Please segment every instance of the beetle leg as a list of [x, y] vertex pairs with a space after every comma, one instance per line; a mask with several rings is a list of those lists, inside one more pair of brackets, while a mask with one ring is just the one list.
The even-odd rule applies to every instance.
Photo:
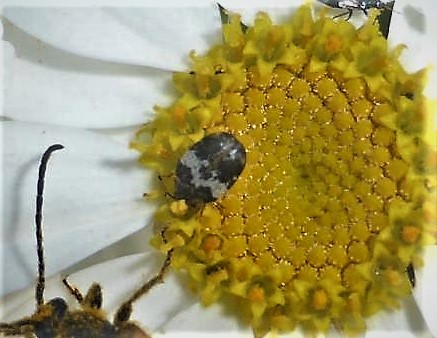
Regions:
[[154, 277], [149, 280], [144, 284], [125, 302], [120, 306], [116, 313], [114, 320], [114, 325], [119, 327], [128, 321], [132, 312], [132, 304], [137, 300], [143, 296], [149, 291], [156, 285], [163, 282], [165, 276], [168, 271], [170, 266], [173, 253], [173, 249], [167, 252], [167, 257], [158, 274]]
[[406, 272], [411, 285], [414, 288], [416, 284], [416, 280], [415, 269], [413, 263], [409, 263], [406, 268]]
[[67, 277], [62, 280], [63, 283], [69, 291], [71, 295], [75, 298], [80, 305], [85, 306], [92, 307], [90, 308], [100, 309], [102, 306], [103, 299], [101, 286], [94, 282], [88, 290], [87, 293], [84, 297], [78, 288], [68, 282]]
[[31, 334], [34, 330], [34, 326], [35, 322], [31, 319], [27, 318], [20, 320], [10, 323], [0, 323], [0, 333], [2, 333], [8, 336], [17, 335], [23, 335], [26, 337]]
[[337, 19], [343, 17], [347, 15], [347, 18], [344, 20], [348, 21], [351, 17], [353, 12], [353, 10], [349, 8], [345, 8], [347, 9], [347, 11], [334, 16], [333, 19]]
[[65, 286], [70, 293], [77, 301], [80, 305], [83, 301], [83, 296], [79, 289], [68, 282], [68, 277], [66, 277], [62, 279], [62, 281]]
[[101, 309], [103, 300], [102, 290], [100, 285], [97, 283], [93, 283], [89, 289], [82, 303], [82, 305], [91, 307], [92, 308], [97, 309]]

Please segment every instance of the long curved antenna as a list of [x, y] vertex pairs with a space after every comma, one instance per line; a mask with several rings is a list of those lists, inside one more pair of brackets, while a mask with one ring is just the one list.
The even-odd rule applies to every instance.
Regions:
[[37, 306], [44, 304], [45, 273], [44, 251], [43, 244], [42, 217], [43, 197], [44, 183], [48, 160], [53, 152], [64, 148], [64, 146], [60, 144], [54, 144], [49, 147], [44, 153], [41, 159], [39, 167], [38, 180], [37, 185], [36, 208], [35, 218], [36, 230], [37, 249], [38, 263], [38, 280], [35, 292], [35, 296], [37, 304]]

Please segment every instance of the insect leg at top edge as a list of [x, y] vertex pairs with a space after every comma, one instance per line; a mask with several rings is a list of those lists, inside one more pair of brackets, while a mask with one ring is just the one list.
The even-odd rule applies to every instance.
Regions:
[[358, 10], [362, 11], [367, 17], [369, 9], [378, 9], [387, 10], [391, 12], [393, 9], [394, 0], [387, 1], [385, 0], [317, 0], [320, 2], [332, 8], [344, 9], [347, 11], [334, 16], [333, 19], [336, 19], [347, 15], [346, 21], [350, 19], [353, 13], [353, 11]]
[[81, 310], [70, 310], [64, 298], [56, 297], [45, 303], [44, 299], [45, 281], [45, 263], [44, 258], [42, 213], [43, 203], [43, 195], [45, 176], [48, 162], [52, 153], [65, 147], [59, 144], [54, 144], [45, 151], [40, 162], [37, 186], [36, 209], [35, 218], [38, 266], [38, 279], [35, 292], [36, 311], [31, 315], [9, 323], [0, 322], [0, 335], [6, 336], [22, 335], [26, 337], [49, 338], [63, 337], [76, 338], [151, 338], [139, 326], [130, 320], [133, 303], [148, 292], [153, 286], [163, 282], [165, 274], [168, 272], [173, 251], [168, 252], [167, 257], [159, 272], [152, 278], [145, 283], [126, 301], [118, 308], [113, 323], [107, 320], [101, 308], [103, 299], [101, 286], [96, 283], [92, 284], [85, 296], [76, 288], [70, 285], [65, 278], [64, 283], [81, 306]]

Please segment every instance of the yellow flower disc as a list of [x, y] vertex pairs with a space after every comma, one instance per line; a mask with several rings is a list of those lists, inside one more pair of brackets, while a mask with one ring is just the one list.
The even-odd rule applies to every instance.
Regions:
[[[412, 261], [417, 267], [420, 250], [430, 236], [427, 226], [431, 220], [425, 211], [428, 151], [422, 139], [425, 108], [422, 92], [425, 71], [409, 75], [398, 62], [399, 50], [388, 51], [387, 42], [379, 33], [373, 16], [359, 29], [348, 22], [322, 16], [313, 19], [310, 6], [302, 6], [286, 23], [275, 25], [265, 13], [260, 13], [251, 27], [244, 28], [236, 15], [223, 28], [223, 43], [212, 47], [206, 55], [200, 57], [191, 52], [192, 72], [174, 74], [174, 85], [181, 94], [169, 108], [156, 107], [157, 118], [138, 131], [132, 147], [142, 152], [140, 162], [161, 176], [157, 183], [161, 196], [155, 222], [160, 228], [151, 243], [163, 252], [174, 248], [173, 266], [191, 276], [192, 289], [197, 290], [204, 304], [210, 304], [224, 297], [235, 300], [236, 311], [260, 335], [272, 331], [290, 331], [298, 326], [312, 333], [327, 331], [332, 325], [351, 335], [365, 330], [365, 319], [381, 310], [396, 308], [411, 289], [405, 269]], [[218, 131], [232, 132], [244, 145], [247, 152], [246, 167], [236, 183], [221, 200], [195, 209], [170, 197], [174, 189], [175, 169], [179, 158], [192, 145], [206, 135]]]

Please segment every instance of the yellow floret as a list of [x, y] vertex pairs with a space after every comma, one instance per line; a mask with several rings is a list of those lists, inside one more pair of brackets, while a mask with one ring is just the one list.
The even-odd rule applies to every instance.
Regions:
[[141, 162], [161, 175], [162, 189], [155, 199], [173, 193], [175, 169], [180, 156], [205, 135], [219, 131], [231, 132], [246, 148], [246, 167], [236, 182], [219, 201], [193, 207], [186, 201], [165, 200], [154, 218], [164, 228], [151, 241], [161, 251], [175, 249], [173, 266], [187, 273], [205, 305], [231, 298], [244, 321], [252, 326], [256, 336], [261, 336], [270, 330], [291, 331], [298, 325], [314, 335], [335, 326], [348, 334], [356, 335], [365, 330], [367, 317], [380, 311], [397, 307], [401, 298], [409, 294], [409, 284], [404, 272], [406, 264], [415, 260], [429, 236], [429, 223], [434, 217], [426, 200], [430, 182], [430, 169], [437, 159], [422, 139], [426, 113], [422, 92], [425, 73], [408, 74], [398, 61], [400, 49], [391, 52], [374, 23], [374, 14], [360, 29], [343, 20], [332, 20], [324, 15], [313, 18], [310, 6], [302, 6], [285, 24], [275, 24], [264, 12], [258, 15], [253, 26], [241, 26], [238, 16], [232, 16], [223, 27], [223, 43], [214, 46], [204, 55], [190, 54], [192, 72], [175, 74], [173, 81], [180, 95], [169, 108], [156, 108], [157, 118], [139, 131], [132, 147], [141, 152]]

